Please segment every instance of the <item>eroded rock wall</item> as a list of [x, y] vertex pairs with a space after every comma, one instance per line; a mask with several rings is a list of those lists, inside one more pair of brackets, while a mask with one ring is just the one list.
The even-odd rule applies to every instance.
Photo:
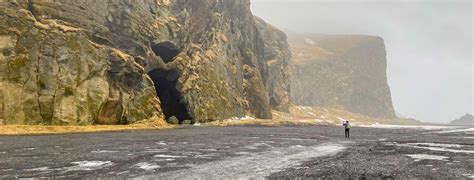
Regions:
[[271, 118], [271, 112], [267, 92], [264, 86], [267, 68], [263, 54], [263, 43], [250, 10], [250, 2], [246, 0], [238, 1], [198, 0], [190, 1], [174, 1], [173, 9], [182, 28], [180, 41], [183, 47], [182, 52], [172, 65], [182, 72], [178, 82], [178, 86], [187, 104], [192, 117], [199, 121], [205, 121], [250, 115], [259, 118]]
[[293, 66], [291, 84], [291, 99], [296, 105], [317, 106], [331, 106], [345, 109], [349, 111], [380, 118], [391, 118], [396, 117], [392, 103], [390, 89], [387, 82], [386, 67], [386, 53], [383, 39], [379, 37], [356, 35], [329, 35], [307, 34], [290, 34], [289, 42], [293, 53], [292, 60]]
[[0, 2], [0, 48], [2, 52], [0, 56], [0, 85], [3, 96], [1, 104], [3, 104], [3, 124], [85, 125], [94, 123], [103, 124], [124, 124], [148, 118], [154, 116], [160, 116], [159, 101], [156, 97], [151, 80], [147, 77], [143, 67], [136, 63], [133, 57], [115, 48], [98, 44], [90, 40], [89, 35], [86, 31], [70, 24], [64, 23], [57, 19], [51, 19], [47, 16], [34, 11], [34, 4], [27, 1]]
[[[0, 3], [0, 98], [0, 124], [58, 124], [62, 125], [89, 124], [125, 124], [156, 116], [167, 118], [175, 113], [186, 113], [178, 117], [191, 119], [202, 122], [248, 115], [260, 118], [271, 118], [270, 98], [274, 107], [278, 109], [286, 109], [288, 98], [284, 91], [287, 86], [284, 72], [279, 66], [284, 66], [289, 52], [279, 52], [286, 44], [272, 44], [272, 41], [284, 41], [284, 34], [273, 29], [262, 37], [250, 9], [250, 1], [192, 0], [158, 0], [154, 1], [142, 0], [73, 1], [65, 0], [43, 1], [10, 1]], [[182, 108], [178, 111], [163, 112], [169, 104]], [[163, 89], [165, 96], [158, 96], [156, 92]], [[259, 21], [260, 26], [265, 23]]]

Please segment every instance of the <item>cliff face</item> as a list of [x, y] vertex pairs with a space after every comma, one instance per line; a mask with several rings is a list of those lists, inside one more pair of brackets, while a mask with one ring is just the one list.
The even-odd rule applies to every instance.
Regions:
[[[110, 124], [129, 123], [155, 116], [167, 118], [174, 116], [180, 120], [191, 119], [202, 122], [249, 115], [261, 118], [271, 118], [269, 94], [275, 107], [285, 109], [289, 101], [284, 92], [288, 86], [284, 77], [285, 59], [289, 56], [288, 52], [276, 53], [275, 49], [285, 48], [285, 44], [271, 49], [260, 33], [250, 9], [250, 1], [190, 0], [181, 0], [177, 1], [161, 0], [153, 1], [137, 0], [80, 1], [57, 0], [53, 1], [10, 1], [0, 3], [0, 90], [0, 124]], [[278, 41], [283, 40], [284, 36], [275, 30], [273, 37]], [[272, 65], [273, 58], [277, 58], [278, 65]], [[268, 77], [277, 74], [277, 80]], [[259, 20], [260, 25], [265, 23]]]
[[378, 37], [367, 36], [319, 35], [312, 34], [308, 35], [300, 35], [290, 34], [289, 41], [293, 55], [292, 60], [293, 66], [291, 84], [291, 99], [296, 105], [317, 106], [333, 106], [343, 108], [349, 111], [353, 112], [381, 118], [394, 118], [395, 114], [391, 99], [391, 95], [389, 87], [387, 83], [386, 68], [386, 55], [384, 43], [382, 39]]
[[289, 96], [290, 88], [290, 63], [289, 65], [291, 54], [289, 46], [287, 42], [287, 38], [286, 34], [278, 29], [262, 20], [261, 18], [255, 17], [256, 22], [259, 30], [263, 38], [264, 42], [264, 58], [268, 68], [265, 85], [269, 94], [270, 101], [270, 105], [275, 109], [280, 111], [289, 112], [290, 102]]
[[[2, 108], [3, 124], [52, 124], [56, 125], [71, 124], [115, 124], [132, 122], [154, 116], [160, 116], [159, 101], [156, 97], [152, 82], [147, 77], [142, 65], [138, 64], [135, 58], [119, 49], [96, 42], [93, 38], [92, 28], [98, 28], [104, 26], [95, 26], [96, 21], [86, 21], [87, 15], [80, 18], [76, 15], [85, 12], [84, 8], [102, 8], [98, 6], [86, 6], [81, 9], [80, 5], [67, 5], [68, 1], [64, 4], [41, 1], [37, 3], [25, 1], [20, 2], [13, 1], [0, 3], [0, 48], [2, 52], [0, 59], [0, 94], [2, 94]], [[100, 19], [101, 16], [90, 12], [89, 15]], [[86, 22], [91, 22], [90, 26], [79, 27]], [[57, 14], [64, 14], [64, 19], [57, 18]], [[66, 11], [60, 12], [63, 7]]]
[[260, 118], [271, 118], [268, 95], [264, 85], [267, 68], [263, 58], [262, 39], [257, 29], [250, 10], [250, 1], [245, 1], [191, 0], [193, 1], [176, 1], [173, 5], [173, 11], [178, 15], [177, 20], [182, 26], [179, 38], [183, 50], [169, 67], [177, 69], [181, 72], [176, 85], [182, 96], [191, 117], [199, 121], [205, 121], [250, 115]]

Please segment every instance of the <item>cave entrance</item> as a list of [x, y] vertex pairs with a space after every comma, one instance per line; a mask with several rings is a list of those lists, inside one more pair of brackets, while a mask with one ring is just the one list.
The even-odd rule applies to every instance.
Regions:
[[178, 119], [179, 123], [181, 123], [185, 120], [190, 120], [192, 119], [188, 111], [185, 103], [183, 103], [183, 98], [180, 92], [176, 87], [176, 84], [179, 77], [179, 72], [176, 70], [172, 70], [154, 69], [148, 73], [149, 77], [153, 80], [157, 94], [161, 102], [161, 107], [165, 116], [166, 120], [174, 116]]
[[174, 44], [170, 42], [166, 41], [166, 42], [155, 43], [151, 46], [152, 50], [155, 54], [155, 55], [160, 56], [165, 63], [168, 63], [173, 61], [174, 57], [176, 57], [181, 51], [181, 49]]

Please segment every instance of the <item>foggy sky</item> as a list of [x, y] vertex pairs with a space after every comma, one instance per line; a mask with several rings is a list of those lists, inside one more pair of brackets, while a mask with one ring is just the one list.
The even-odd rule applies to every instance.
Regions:
[[474, 65], [472, 61], [473, 43], [473, 21], [472, 15], [473, 3], [469, 0], [445, 1], [429, 1], [413, 0], [409, 1], [385, 0], [372, 1], [362, 0], [252, 0], [252, 9], [253, 13], [279, 28], [287, 31], [332, 34], [363, 34], [381, 36], [385, 40], [387, 52], [388, 68], [388, 80], [392, 93], [392, 97], [395, 110], [405, 116], [428, 122], [446, 122], [458, 118], [466, 113], [474, 113], [473, 103]]

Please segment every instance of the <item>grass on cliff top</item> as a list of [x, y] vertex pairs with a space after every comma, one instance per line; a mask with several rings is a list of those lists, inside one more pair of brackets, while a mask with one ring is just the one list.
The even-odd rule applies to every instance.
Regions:
[[53, 126], [31, 125], [0, 125], [0, 135], [20, 135], [43, 134], [56, 134], [73, 133], [96, 132], [108, 132], [117, 131], [132, 130], [155, 129], [160, 129], [173, 128], [174, 126], [170, 125], [163, 120], [158, 118], [152, 118], [138, 123], [127, 125], [100, 125], [78, 126]]

